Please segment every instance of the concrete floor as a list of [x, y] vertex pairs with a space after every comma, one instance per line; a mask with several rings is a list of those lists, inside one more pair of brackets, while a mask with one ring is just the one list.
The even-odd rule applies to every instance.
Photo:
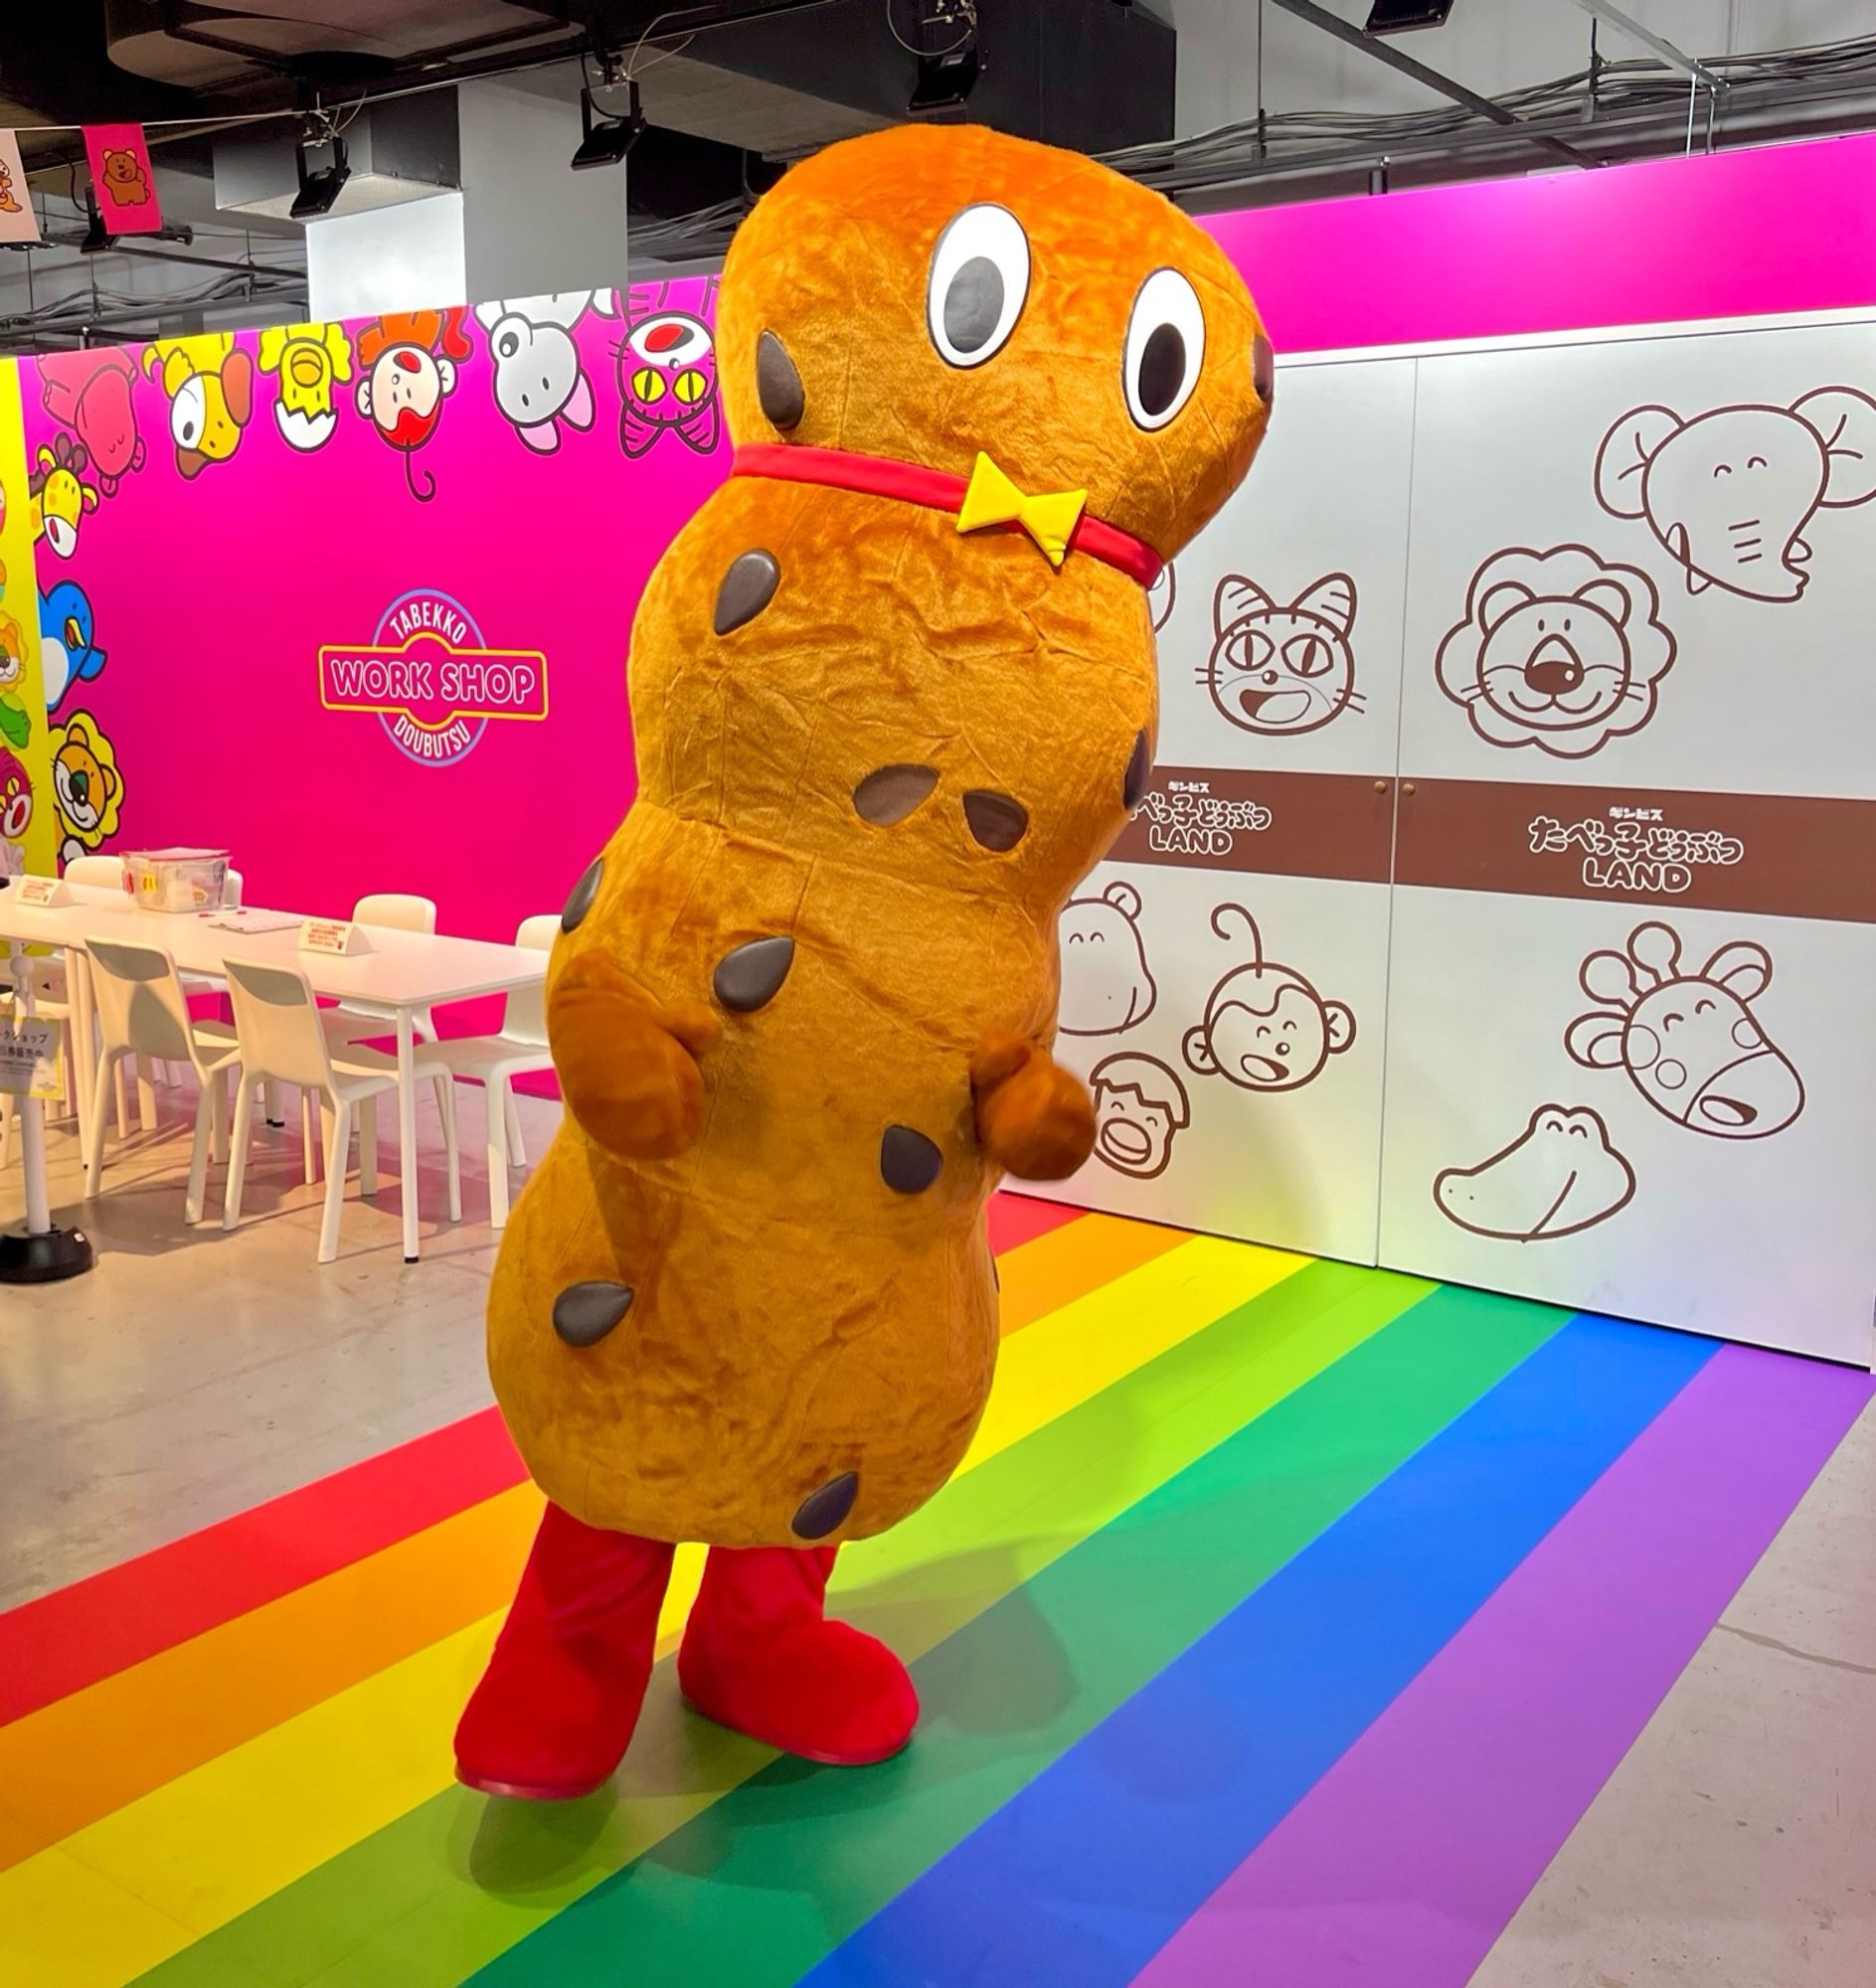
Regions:
[[[81, 1218], [99, 1245], [98, 1269], [65, 1285], [0, 1293], [0, 1608], [76, 1579], [487, 1405], [480, 1308], [492, 1254], [477, 1099], [463, 1098], [465, 1223], [440, 1225], [442, 1185], [433, 1118], [425, 1110], [424, 1260], [402, 1263], [395, 1164], [387, 1164], [377, 1204], [348, 1200], [336, 1264], [315, 1265], [318, 1191], [302, 1185], [297, 1133], [268, 1133], [251, 1161], [247, 1223], [232, 1237], [219, 1229], [219, 1169], [211, 1172], [210, 1225], [191, 1235], [181, 1217], [190, 1097], [164, 1092], [161, 1130], [110, 1152], [104, 1196], [82, 1208], [74, 1140], [53, 1134], [53, 1196], [66, 1221]], [[1876, 1981], [1876, 1410], [1839, 1450], [1474, 1977], [1480, 1988], [1871, 1988]], [[523, 1100], [530, 1150], [544, 1149], [559, 1108]], [[18, 1163], [0, 1177], [0, 1223], [21, 1215]]]

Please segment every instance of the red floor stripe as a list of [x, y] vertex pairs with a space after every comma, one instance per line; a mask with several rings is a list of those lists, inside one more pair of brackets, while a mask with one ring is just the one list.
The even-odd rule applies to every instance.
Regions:
[[[0, 1726], [405, 1539], [525, 1480], [525, 1471], [496, 1409], [490, 1408], [0, 1615]], [[999, 1194], [989, 1206], [992, 1248], [1001, 1253], [1076, 1219], [1081, 1210]]]
[[491, 1408], [0, 1615], [0, 1724], [4, 1724], [400, 1541], [523, 1480], [525, 1471], [496, 1409]]
[[992, 1197], [987, 1210], [988, 1235], [993, 1252], [1000, 1254], [1063, 1226], [1084, 1213], [1077, 1208], [1006, 1193], [999, 1193]]

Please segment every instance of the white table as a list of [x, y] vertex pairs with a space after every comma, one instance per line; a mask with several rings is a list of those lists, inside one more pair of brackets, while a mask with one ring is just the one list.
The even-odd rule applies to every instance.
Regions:
[[[546, 975], [548, 954], [508, 944], [367, 926], [372, 951], [344, 956], [299, 950], [297, 927], [268, 931], [220, 928], [211, 918], [269, 920], [284, 914], [251, 908], [244, 913], [167, 913], [138, 910], [116, 891], [75, 886], [71, 905], [47, 909], [19, 904], [17, 890], [0, 891], [0, 939], [65, 948], [74, 972], [75, 1066], [83, 1067], [91, 1040], [89, 975], [83, 967], [85, 941], [89, 936], [163, 946], [181, 972], [225, 980], [227, 958], [298, 968], [318, 996], [387, 1011], [396, 1021], [404, 1257], [413, 1263], [419, 1256], [416, 1137], [415, 1016], [426, 1007], [540, 986]], [[89, 1111], [81, 1120], [82, 1136], [88, 1136]]]

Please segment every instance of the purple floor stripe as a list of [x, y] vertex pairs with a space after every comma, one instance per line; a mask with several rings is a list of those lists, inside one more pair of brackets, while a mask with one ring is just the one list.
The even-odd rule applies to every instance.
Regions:
[[1136, 1978], [1139, 1988], [1462, 1988], [1875, 1391], [1871, 1375], [1737, 1346], [1724, 1348], [1603, 1477], [1448, 1646]]

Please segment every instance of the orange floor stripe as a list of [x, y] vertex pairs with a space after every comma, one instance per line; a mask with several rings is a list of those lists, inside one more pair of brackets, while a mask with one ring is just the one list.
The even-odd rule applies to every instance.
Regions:
[[[10, 1866], [259, 1734], [505, 1606], [541, 1509], [540, 1493], [523, 1484], [0, 1729], [0, 1783], [7, 1812], [0, 1826], [0, 1870]], [[1019, 1245], [999, 1259], [1005, 1336], [1191, 1239], [1180, 1232], [1091, 1215]]]

